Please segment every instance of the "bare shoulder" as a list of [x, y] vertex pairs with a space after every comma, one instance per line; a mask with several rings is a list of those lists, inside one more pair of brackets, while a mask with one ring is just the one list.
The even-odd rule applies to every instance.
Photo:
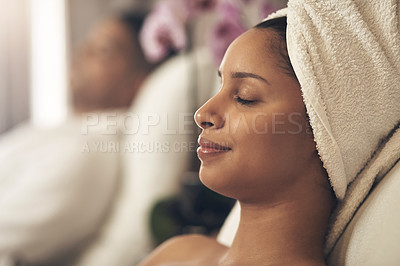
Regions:
[[186, 235], [174, 237], [165, 242], [155, 249], [140, 265], [141, 266], [177, 264], [191, 261], [195, 264], [194, 262], [205, 257], [214, 255], [224, 251], [226, 247], [220, 244], [214, 239], [200, 235]]

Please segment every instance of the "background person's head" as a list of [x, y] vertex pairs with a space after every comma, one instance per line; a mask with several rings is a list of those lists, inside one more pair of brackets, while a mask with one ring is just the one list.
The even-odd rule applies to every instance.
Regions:
[[112, 108], [123, 108], [129, 106], [137, 93], [143, 81], [154, 66], [148, 63], [144, 56], [138, 40], [138, 36], [143, 20], [143, 16], [139, 15], [126, 14], [118, 17], [111, 17], [102, 21], [93, 29], [84, 43], [75, 52], [71, 66], [71, 91], [73, 106], [76, 112], [83, 112], [107, 109]]
[[[260, 202], [271, 203], [294, 200], [316, 194], [321, 194], [329, 202], [333, 202], [333, 195], [327, 176], [317, 152], [312, 133], [309, 126], [299, 83], [291, 66], [287, 51], [285, 38], [286, 24], [285, 18], [263, 22], [240, 36], [230, 45], [220, 66], [221, 82], [220, 91], [199, 109], [195, 116], [197, 124], [203, 129], [201, 137], [205, 140], [199, 151], [201, 162], [200, 176], [203, 183], [210, 188], [224, 195], [235, 198], [242, 202]], [[208, 140], [224, 146], [224, 148], [217, 147]]]

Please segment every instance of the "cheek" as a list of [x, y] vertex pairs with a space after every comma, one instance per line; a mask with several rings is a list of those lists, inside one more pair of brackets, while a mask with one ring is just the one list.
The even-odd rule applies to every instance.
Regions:
[[272, 133], [265, 133], [263, 134], [251, 134], [241, 141], [241, 145], [236, 149], [234, 161], [236, 162], [238, 172], [246, 176], [246, 182], [249, 181], [248, 183], [257, 186], [264, 181], [267, 181], [267, 176], [276, 176], [282, 163], [279, 157], [281, 150], [280, 140], [276, 139]]
[[296, 175], [301, 167], [305, 164], [304, 158], [305, 150], [301, 144], [304, 142], [304, 133], [300, 129], [301, 119], [281, 114], [278, 116], [267, 115], [265, 113], [256, 115], [252, 114], [247, 116], [240, 114], [241, 118], [231, 116], [231, 120], [224, 134], [229, 135], [234, 145], [233, 151], [228, 155], [207, 164], [203, 164], [200, 170], [200, 176], [203, 183], [210, 188], [224, 195], [238, 199], [244, 199], [257, 195], [261, 196], [266, 195], [272, 195], [284, 190], [296, 182]]
[[[250, 138], [248, 138], [249, 142], [246, 146], [251, 148], [253, 150], [251, 158], [254, 159], [260, 163], [260, 165], [264, 164], [267, 172], [279, 176], [292, 175], [301, 158], [304, 158], [307, 151], [303, 148], [307, 138], [305, 131], [305, 122], [301, 114], [293, 112], [288, 114], [284, 113], [274, 113], [265, 119], [259, 119], [255, 125], [258, 131], [253, 131]], [[264, 133], [260, 133], [259, 129], [264, 129]]]
[[[237, 148], [235, 149], [233, 161], [236, 170], [235, 173], [241, 176], [246, 176], [246, 179], [241, 179], [242, 185], [255, 188], [260, 187], [272, 189], [278, 189], [279, 186], [288, 186], [292, 183], [297, 182], [294, 178], [300, 170], [302, 166], [307, 158], [307, 149], [304, 149], [305, 137], [304, 133], [299, 130], [299, 126], [291, 122], [288, 116], [282, 116], [280, 119], [271, 117], [266, 117], [266, 119], [258, 119], [254, 126], [249, 134], [244, 134], [236, 135]], [[265, 129], [262, 133], [260, 129]]]

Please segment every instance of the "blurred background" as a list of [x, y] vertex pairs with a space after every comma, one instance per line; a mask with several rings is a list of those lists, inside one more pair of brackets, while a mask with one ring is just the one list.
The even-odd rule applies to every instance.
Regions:
[[121, 265], [135, 265], [159, 243], [177, 234], [198, 233], [215, 237], [234, 202], [215, 193], [202, 186], [198, 178], [199, 161], [196, 156], [198, 130], [193, 121], [193, 112], [218, 90], [217, 68], [230, 42], [271, 13], [285, 6], [286, 0], [6, 0], [0, 0], [0, 261], [0, 265]]

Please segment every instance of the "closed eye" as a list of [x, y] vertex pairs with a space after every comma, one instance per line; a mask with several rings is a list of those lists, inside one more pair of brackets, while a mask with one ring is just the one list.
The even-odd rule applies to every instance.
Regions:
[[239, 103], [243, 105], [250, 105], [255, 103], [257, 101], [253, 100], [247, 100], [242, 98], [238, 96], [235, 96], [235, 100]]

